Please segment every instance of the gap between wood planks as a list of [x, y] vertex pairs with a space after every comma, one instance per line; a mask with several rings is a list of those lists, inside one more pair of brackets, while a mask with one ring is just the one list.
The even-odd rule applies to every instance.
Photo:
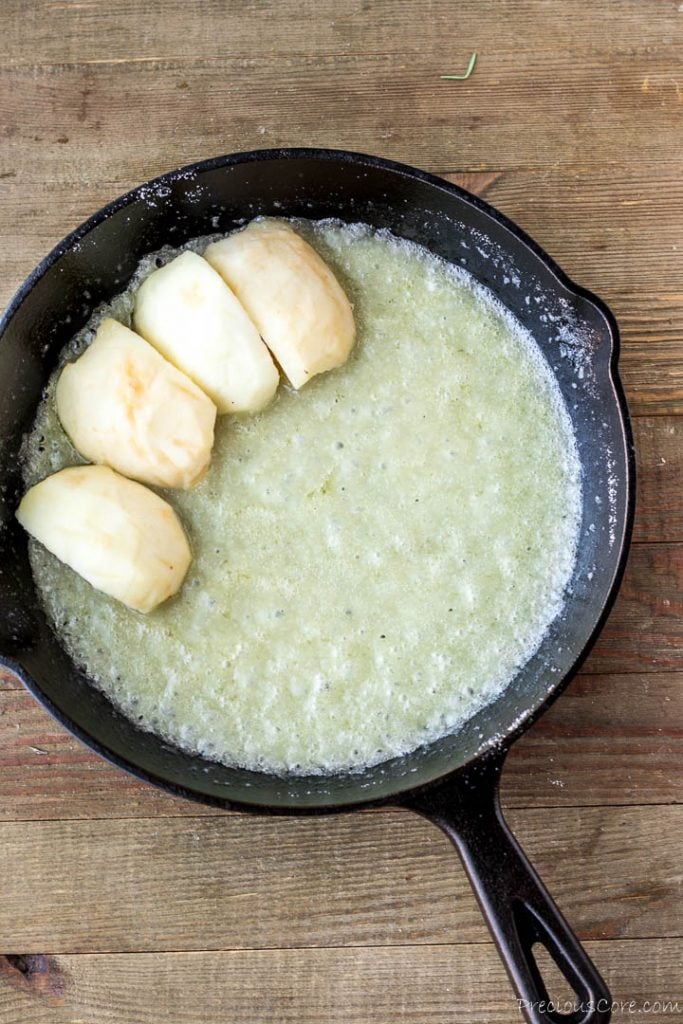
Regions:
[[[226, 809], [187, 798], [178, 797], [182, 804], [190, 808], [203, 807], [202, 813], [173, 813], [164, 809], [150, 811], [142, 815], [92, 815], [72, 817], [62, 814], [54, 818], [17, 817], [10, 819], [0, 819], [0, 826], [58, 823], [83, 825], [89, 823], [151, 822], [170, 819], [201, 823], [211, 818], [236, 817], [254, 817], [275, 822], [290, 819], [318, 818], [333, 819], [342, 815], [361, 814], [368, 816], [398, 811], [415, 814], [408, 808], [403, 807], [400, 802], [387, 802], [369, 806], [345, 807], [336, 812], [315, 812], [304, 814], [243, 811], [239, 809]], [[501, 794], [501, 802], [506, 820], [513, 814], [526, 812], [547, 811], [611, 810], [646, 811], [653, 808], [675, 808], [683, 805], [683, 801], [675, 799], [665, 801], [659, 800], [625, 804], [616, 802], [547, 803], [518, 803], [508, 806], [504, 794]], [[152, 786], [152, 784], [140, 781], [140, 786]]]
[[[208, 946], [200, 949], [179, 947], [172, 949], [155, 950], [145, 949], [99, 950], [67, 951], [44, 949], [40, 954], [30, 953], [25, 955], [29, 957], [39, 955], [63, 958], [149, 956], [161, 957], [179, 955], [191, 957], [200, 957], [206, 954], [225, 953], [267, 953], [271, 952], [304, 953], [315, 951], [393, 950], [408, 951], [412, 949], [418, 951], [448, 948], [456, 949], [474, 946], [497, 949], [493, 939], [475, 939], [465, 942], [454, 941], [415, 943], [377, 943], [321, 944], [282, 946]], [[598, 938], [582, 939], [582, 945], [613, 945], [615, 941], [626, 943], [651, 943], [665, 941], [674, 941], [683, 937], [683, 931], [679, 934], [635, 936], [621, 936], [617, 939], [611, 938]], [[0, 950], [0, 960], [6, 955], [22, 955]]]
[[[605, 174], [614, 174], [616, 169], [623, 170], [623, 162], [616, 161], [597, 164], [582, 162], [543, 166], [509, 163], [501, 170], [498, 164], [478, 163], [445, 168], [425, 162], [421, 164], [414, 162], [410, 165], [438, 177], [442, 177], [483, 198], [490, 184], [494, 184], [496, 180], [516, 174], [527, 174], [540, 177], [559, 171], [563, 177], [589, 173], [599, 176]], [[75, 187], [86, 189], [111, 188], [110, 197], [102, 202], [109, 202], [160, 176], [166, 175], [187, 166], [163, 161], [149, 172], [149, 177], [143, 180], [138, 178], [98, 178], [76, 183]], [[63, 178], [46, 177], [21, 183], [23, 189], [40, 191], [45, 186], [69, 187]], [[254, 145], [247, 150], [235, 150], [236, 153], [257, 149], [321, 148], [334, 150], [335, 146], [309, 147], [267, 145], [261, 140], [260, 146], [255, 139]], [[198, 155], [190, 161], [189, 165], [233, 152], [225, 148], [219, 149], [212, 148], [203, 155]], [[19, 172], [13, 171], [0, 172], [0, 188], [18, 185]], [[683, 169], [683, 155], [679, 158], [674, 154], [667, 162], [667, 170], [673, 178]], [[653, 172], [661, 171], [661, 161], [656, 161], [651, 164], [646, 160], [639, 162], [639, 170], [646, 174], [650, 168]], [[475, 180], [483, 177], [487, 179], [487, 185], [480, 190]], [[366, 149], [355, 151], [361, 155], [378, 156]], [[457, 179], [472, 178], [473, 185], [463, 184]], [[647, 206], [650, 200], [644, 197], [636, 203]]]

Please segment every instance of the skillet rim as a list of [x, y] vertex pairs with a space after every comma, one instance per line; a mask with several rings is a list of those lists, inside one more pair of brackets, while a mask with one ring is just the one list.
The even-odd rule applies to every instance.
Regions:
[[25, 669], [17, 662], [0, 654], [0, 666], [5, 666], [63, 727], [106, 761], [134, 776], [176, 796], [219, 808], [257, 814], [294, 815], [345, 813], [359, 808], [401, 803], [407, 799], [485, 764], [497, 756], [502, 761], [510, 746], [542, 716], [576, 676], [599, 635], [614, 604], [623, 579], [631, 542], [635, 512], [635, 455], [630, 417], [618, 366], [620, 347], [619, 327], [610, 308], [594, 293], [573, 281], [544, 249], [520, 227], [484, 200], [446, 179], [406, 164], [356, 151], [311, 147], [279, 147], [224, 154], [188, 164], [164, 173], [127, 191], [103, 206], [62, 239], [38, 264], [19, 287], [0, 318], [0, 344], [7, 326], [35, 286], [55, 263], [109, 216], [142, 198], [147, 190], [206, 172], [245, 163], [275, 160], [310, 159], [345, 163], [397, 173], [455, 196], [461, 201], [475, 208], [506, 229], [537, 257], [563, 288], [593, 306], [605, 321], [610, 347], [607, 370], [619, 417], [625, 456], [625, 475], [626, 505], [612, 581], [592, 630], [569, 670], [557, 680], [539, 705], [525, 712], [502, 737], [493, 738], [465, 763], [445, 771], [425, 783], [400, 787], [394, 793], [378, 797], [363, 796], [336, 803], [304, 806], [282, 803], [277, 805], [224, 798], [175, 783], [131, 763], [95, 739], [54, 704]]

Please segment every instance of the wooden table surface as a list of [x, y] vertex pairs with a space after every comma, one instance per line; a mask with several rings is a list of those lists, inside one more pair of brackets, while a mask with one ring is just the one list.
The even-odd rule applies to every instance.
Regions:
[[[681, 854], [683, 619], [683, 5], [676, 0], [462, 0], [279, 0], [146, 0], [4, 0], [0, 9], [0, 303], [4, 303], [48, 248], [95, 209], [136, 183], [182, 164], [228, 151], [285, 145], [335, 146], [376, 153], [435, 171], [481, 195], [530, 232], [576, 280], [606, 298], [623, 332], [622, 369], [634, 422], [640, 477], [635, 541], [620, 598], [587, 664], [561, 701], [516, 745], [506, 768], [502, 797], [510, 822], [622, 1004], [614, 1019], [665, 1022], [683, 1018], [680, 892]], [[262, 819], [217, 811], [171, 798], [105, 765], [55, 724], [12, 677], [0, 686], [0, 1024], [277, 1024], [513, 1023], [519, 1018], [515, 1001], [453, 850], [434, 826], [405, 812], [382, 810], [324, 819]], [[439, 75], [464, 71], [472, 50], [479, 58], [470, 80], [446, 83]]]

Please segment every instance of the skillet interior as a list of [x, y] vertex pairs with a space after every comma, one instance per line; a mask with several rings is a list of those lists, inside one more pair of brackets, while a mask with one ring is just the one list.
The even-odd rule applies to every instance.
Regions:
[[[4, 319], [0, 359], [0, 653], [42, 702], [73, 732], [115, 763], [172, 790], [210, 802], [284, 811], [333, 810], [361, 802], [387, 799], [458, 769], [484, 751], [506, 744], [535, 718], [570, 677], [594, 637], [619, 582], [630, 528], [633, 498], [630, 435], [616, 369], [617, 329], [608, 311], [589, 294], [573, 285], [529, 239], [480, 201], [453, 186], [409, 168], [368, 157], [331, 151], [275, 150], [219, 158], [165, 176], [122, 197], [88, 221], [46, 258], [15, 298]], [[554, 622], [541, 647], [499, 699], [472, 718], [461, 731], [408, 755], [355, 774], [287, 779], [225, 767], [179, 751], [129, 722], [80, 674], [60, 646], [40, 608], [30, 572], [26, 538], [12, 516], [22, 489], [16, 458], [23, 433], [30, 426], [43, 387], [65, 342], [86, 322], [95, 306], [123, 289], [144, 253], [214, 231], [226, 231], [259, 214], [362, 221], [416, 241], [473, 274], [513, 311], [541, 346], [563, 392], [576, 434], [583, 471], [584, 503], [578, 559], [563, 614]]]

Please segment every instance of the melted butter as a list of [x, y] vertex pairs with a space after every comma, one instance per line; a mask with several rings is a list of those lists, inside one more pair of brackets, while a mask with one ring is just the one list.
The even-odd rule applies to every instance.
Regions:
[[[574, 562], [580, 503], [579, 466], [568, 417], [546, 364], [531, 339], [482, 289], [420, 248], [365, 229], [325, 223], [300, 226], [338, 274], [354, 305], [359, 340], [347, 366], [309, 382], [299, 393], [281, 385], [275, 403], [256, 417], [219, 419], [212, 469], [193, 492], [167, 492], [192, 538], [194, 561], [181, 593], [148, 617], [134, 613], [93, 588], [32, 541], [33, 572], [48, 614], [70, 652], [114, 702], [145, 728], [216, 760], [279, 772], [327, 772], [373, 764], [450, 732], [500, 692], [537, 647], [560, 606]], [[25, 449], [26, 484], [78, 459], [56, 420], [51, 382]], [[130, 323], [130, 292], [101, 312]], [[92, 329], [77, 337], [66, 355], [71, 356], [92, 337]], [[151, 256], [141, 268], [137, 282], [155, 265]]]

